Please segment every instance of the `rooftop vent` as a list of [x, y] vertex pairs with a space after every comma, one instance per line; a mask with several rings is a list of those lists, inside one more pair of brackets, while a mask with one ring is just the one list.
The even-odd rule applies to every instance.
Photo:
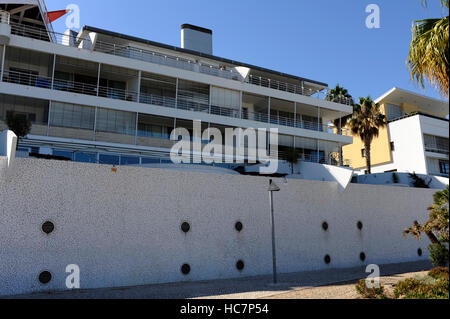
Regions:
[[211, 55], [213, 54], [212, 45], [212, 31], [208, 29], [188, 24], [183, 24], [181, 27], [181, 46], [182, 48], [191, 50]]

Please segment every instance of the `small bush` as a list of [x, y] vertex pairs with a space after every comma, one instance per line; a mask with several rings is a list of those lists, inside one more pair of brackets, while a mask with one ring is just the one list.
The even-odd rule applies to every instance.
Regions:
[[430, 271], [429, 271], [428, 275], [433, 278], [439, 280], [449, 280], [449, 268], [442, 267], [439, 267], [435, 268]]
[[369, 299], [385, 299], [386, 297], [384, 294], [384, 289], [381, 285], [380, 288], [368, 288], [366, 284], [366, 280], [365, 279], [361, 279], [355, 287], [356, 291], [363, 297]]
[[437, 280], [427, 276], [423, 278], [409, 278], [399, 282], [394, 290], [395, 298], [408, 299], [449, 299], [449, 286], [448, 288], [449, 280]]
[[430, 254], [430, 258], [434, 266], [440, 266], [442, 267], [448, 265], [449, 259], [449, 251], [444, 245], [438, 244], [433, 244], [427, 247]]

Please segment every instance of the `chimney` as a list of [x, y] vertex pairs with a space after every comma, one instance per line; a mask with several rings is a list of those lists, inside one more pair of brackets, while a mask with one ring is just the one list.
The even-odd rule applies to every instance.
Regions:
[[181, 48], [187, 49], [211, 55], [213, 54], [212, 45], [212, 31], [208, 29], [188, 24], [183, 24], [181, 27]]

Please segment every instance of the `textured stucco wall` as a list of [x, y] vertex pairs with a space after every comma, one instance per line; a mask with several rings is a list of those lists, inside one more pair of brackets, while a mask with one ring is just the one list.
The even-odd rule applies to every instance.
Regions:
[[[111, 166], [17, 158], [14, 164], [10, 182], [0, 178], [0, 296], [44, 290], [65, 290], [66, 265], [76, 263], [81, 269], [81, 288], [122, 286], [181, 281], [239, 277], [271, 273], [272, 268], [268, 186], [268, 178], [135, 167], [119, 167], [116, 173], [112, 173]], [[341, 194], [336, 183], [290, 179], [286, 185], [284, 179], [276, 179], [282, 191], [274, 194], [275, 219], [279, 272], [286, 272], [362, 265], [359, 256], [362, 251], [367, 255], [366, 263], [390, 263], [416, 260], [426, 258], [426, 243], [402, 236], [401, 231], [415, 220], [424, 221], [427, 217], [426, 208], [430, 205], [434, 191], [428, 190], [371, 185], [352, 184]], [[54, 277], [48, 285], [38, 283], [39, 272], [49, 270]], [[56, 228], [49, 236], [43, 233], [40, 226], [47, 220], [54, 221]], [[183, 220], [191, 223], [191, 231], [185, 235], [179, 228]], [[188, 277], [182, 274], [179, 267], [188, 262], [192, 269]], [[245, 261], [245, 269], [240, 273], [235, 266], [238, 259]], [[239, 233], [233, 228], [237, 220], [243, 223], [244, 229]], [[329, 230], [325, 233], [321, 227], [323, 220], [329, 223]], [[328, 253], [331, 257], [331, 263], [326, 265], [323, 258]], [[425, 255], [418, 258], [417, 251], [420, 246]], [[364, 226], [361, 232], [356, 225], [361, 220]]]

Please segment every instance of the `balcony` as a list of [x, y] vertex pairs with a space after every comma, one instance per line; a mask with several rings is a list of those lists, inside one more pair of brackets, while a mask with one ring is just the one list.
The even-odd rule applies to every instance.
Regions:
[[[92, 49], [97, 52], [158, 64], [215, 76], [236, 81], [242, 81], [249, 84], [305, 96], [313, 96], [318, 93], [314, 88], [306, 87], [302, 84], [295, 84], [260, 76], [256, 76], [251, 74], [244, 79], [238, 72], [232, 69], [222, 68], [212, 65], [204, 63], [197, 63], [196, 61], [176, 56], [139, 48], [128, 45], [123, 45], [101, 41], [97, 41]], [[74, 36], [68, 35], [15, 23], [11, 23], [11, 34], [49, 42], [51, 38], [55, 44], [68, 45], [70, 42], [79, 47], [82, 42], [90, 43], [90, 39], [78, 39]], [[347, 105], [351, 105], [351, 99], [340, 99], [338, 103]], [[8, 20], [3, 19], [1, 23], [8, 23]]]
[[[283, 112], [276, 115], [260, 112], [242, 112], [236, 109], [199, 103], [182, 99], [156, 95], [140, 93], [132, 91], [77, 82], [45, 77], [26, 72], [10, 71], [4, 71], [3, 82], [11, 83], [35, 87], [88, 95], [120, 100], [160, 106], [177, 109], [195, 112], [200, 112], [208, 114], [272, 124], [277, 125], [310, 130], [332, 134], [336, 134], [332, 127], [321, 123], [299, 120], [294, 113]], [[348, 134], [344, 128], [341, 135]]]

